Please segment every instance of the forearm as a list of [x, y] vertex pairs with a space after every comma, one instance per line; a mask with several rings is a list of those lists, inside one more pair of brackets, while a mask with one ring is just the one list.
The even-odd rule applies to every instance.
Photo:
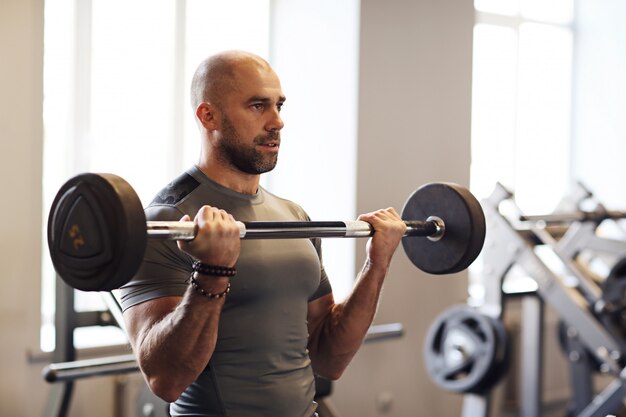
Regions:
[[155, 323], [139, 332], [135, 340], [134, 347], [140, 367], [151, 388], [156, 394], [169, 401], [175, 400], [189, 384], [191, 384], [206, 367], [214, 351], [217, 338], [218, 328], [221, 311], [224, 303], [224, 298], [214, 299], [209, 299], [199, 294], [190, 287], [186, 292], [181, 301], [171, 312]]
[[376, 267], [367, 261], [358, 276], [352, 292], [348, 298], [342, 303], [333, 305], [327, 314], [311, 335], [309, 350], [313, 368], [317, 374], [331, 379], [339, 378], [350, 362], [360, 347], [375, 316], [384, 279], [387, 272], [387, 267]]

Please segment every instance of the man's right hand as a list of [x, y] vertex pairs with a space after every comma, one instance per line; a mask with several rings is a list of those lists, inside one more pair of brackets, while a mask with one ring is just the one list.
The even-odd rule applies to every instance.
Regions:
[[[237, 261], [240, 253], [240, 245], [239, 228], [233, 216], [223, 210], [208, 206], [202, 206], [194, 218], [194, 223], [198, 226], [196, 237], [190, 241], [178, 241], [179, 248], [200, 261], [207, 264], [219, 266], [233, 267]], [[179, 221], [190, 221], [190, 217], [186, 215]]]

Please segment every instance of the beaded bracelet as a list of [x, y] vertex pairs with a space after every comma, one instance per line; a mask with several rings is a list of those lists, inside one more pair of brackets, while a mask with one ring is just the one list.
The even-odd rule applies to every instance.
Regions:
[[194, 289], [202, 295], [210, 299], [217, 299], [225, 297], [230, 291], [231, 285], [229, 281], [225, 290], [219, 293], [215, 293], [206, 292], [198, 283], [192, 274], [188, 279], [189, 283], [191, 284]]
[[227, 276], [231, 277], [236, 275], [237, 271], [235, 267], [230, 267], [209, 265], [196, 260], [192, 266], [193, 271], [204, 275], [223, 276]]

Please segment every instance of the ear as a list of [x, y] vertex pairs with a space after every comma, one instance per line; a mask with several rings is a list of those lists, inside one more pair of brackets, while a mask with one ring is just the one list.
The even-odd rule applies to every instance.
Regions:
[[206, 102], [201, 102], [198, 106], [196, 110], [196, 116], [199, 123], [201, 123], [204, 128], [209, 131], [216, 130], [217, 126], [216, 108], [211, 104]]

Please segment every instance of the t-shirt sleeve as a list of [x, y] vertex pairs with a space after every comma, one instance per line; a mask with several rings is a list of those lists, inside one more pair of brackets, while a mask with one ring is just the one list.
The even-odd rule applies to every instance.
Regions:
[[[322, 248], [322, 238], [312, 238], [311, 241], [317, 253], [319, 259], [320, 265], [320, 285], [314, 293], [309, 299], [309, 302], [317, 299], [328, 294], [332, 293], [332, 287], [325, 270], [323, 265]], [[298, 217], [302, 220], [307, 221], [311, 220], [308, 214], [304, 210], [303, 208], [298, 205], [294, 204], [295, 209]]]
[[311, 240], [317, 252], [320, 262], [320, 284], [318, 288], [313, 295], [309, 298], [309, 302], [317, 299], [328, 294], [332, 293], [332, 288], [330, 282], [326, 273], [323, 264], [322, 259], [321, 238], [315, 238]]
[[[123, 311], [133, 306], [152, 299], [168, 296], [182, 296], [189, 285], [185, 282], [192, 272], [191, 267], [193, 260], [191, 256], [180, 250], [175, 240], [149, 238], [141, 267], [131, 281], [120, 288], [119, 293], [121, 306]], [[165, 205], [157, 205], [146, 208], [146, 220], [171, 221], [177, 221], [182, 217], [182, 213], [174, 207]]]

